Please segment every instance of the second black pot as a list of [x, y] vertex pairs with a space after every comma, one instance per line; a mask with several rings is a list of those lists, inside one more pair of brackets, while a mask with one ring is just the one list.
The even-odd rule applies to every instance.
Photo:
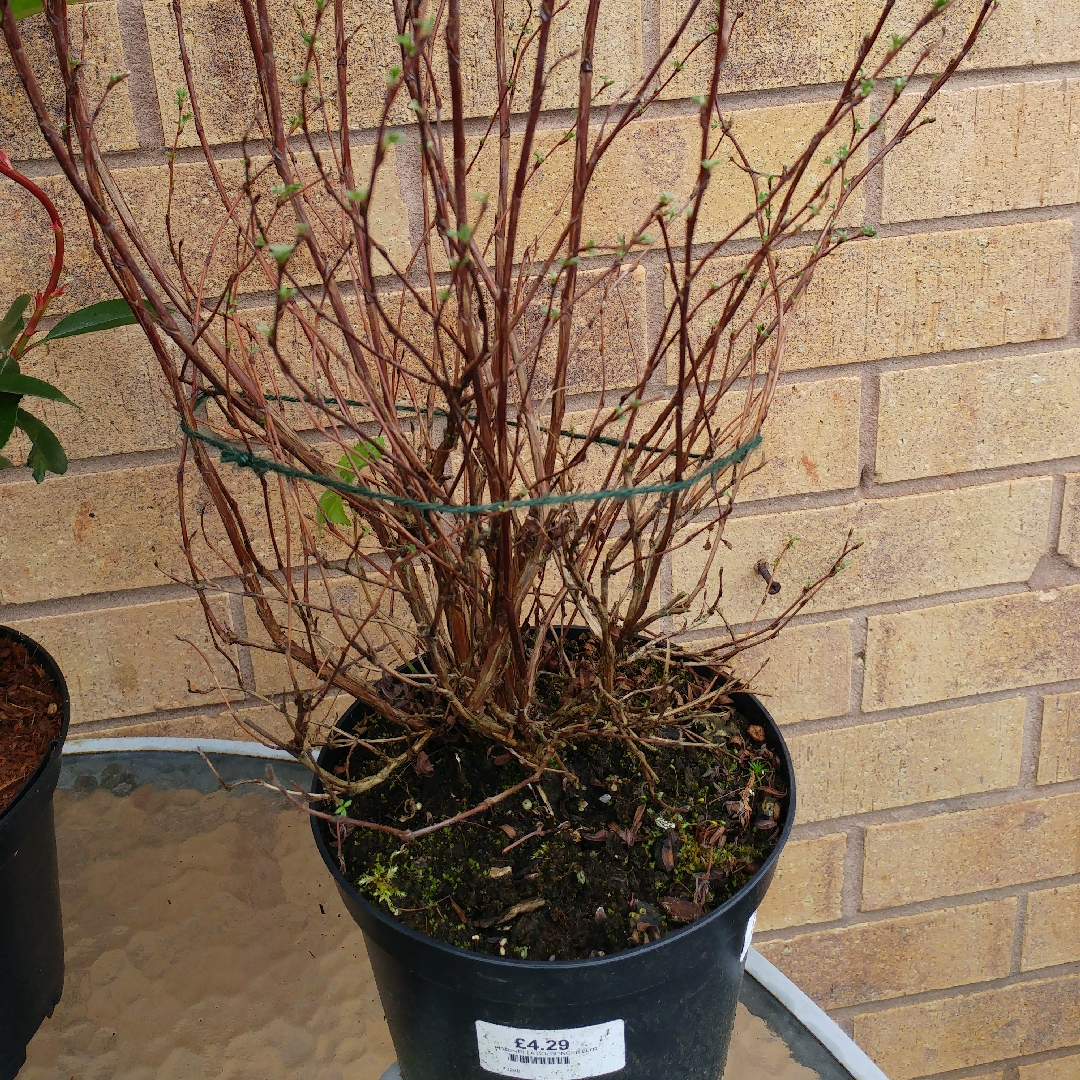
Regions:
[[[651, 944], [601, 958], [556, 962], [518, 960], [473, 954], [414, 931], [369, 903], [343, 876], [320, 820], [311, 819], [316, 842], [350, 913], [361, 928], [404, 1080], [490, 1080], [492, 1074], [534, 1080], [571, 1080], [604, 1075], [623, 1080], [719, 1080], [723, 1075], [755, 913], [768, 887], [794, 819], [795, 797], [792, 764], [777, 725], [755, 696], [735, 695], [736, 707], [746, 719], [765, 728], [767, 745], [780, 757], [790, 793], [783, 801], [783, 823], [778, 843], [755, 875], [736, 895], [698, 921]], [[331, 769], [346, 752], [325, 748], [318, 759], [322, 768]], [[355, 705], [337, 725], [346, 731], [362, 714]]]
[[53, 658], [36, 642], [11, 629], [0, 626], [0, 638], [21, 642], [61, 692], [63, 713], [60, 737], [52, 742], [42, 762], [0, 816], [0, 1080], [13, 1080], [25, 1061], [25, 1048], [45, 1017], [51, 1015], [61, 996], [64, 978], [64, 949], [53, 811], [53, 796], [60, 773], [61, 749], [67, 733], [70, 715], [70, 701], [65, 681]]

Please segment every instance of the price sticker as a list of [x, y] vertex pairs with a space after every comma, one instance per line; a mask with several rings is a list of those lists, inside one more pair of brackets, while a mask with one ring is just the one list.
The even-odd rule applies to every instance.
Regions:
[[480, 1065], [484, 1070], [501, 1076], [516, 1077], [522, 1080], [582, 1080], [619, 1071], [625, 1067], [625, 1045], [624, 1022], [620, 1019], [601, 1024], [569, 1029], [526, 1029], [502, 1026], [480, 1021], [475, 1022]]

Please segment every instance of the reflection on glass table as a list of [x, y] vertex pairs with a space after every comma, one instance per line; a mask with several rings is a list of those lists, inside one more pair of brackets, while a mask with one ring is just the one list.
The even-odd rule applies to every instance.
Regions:
[[[63, 1000], [32, 1041], [20, 1080], [211, 1080], [377, 1080], [399, 1075], [360, 931], [349, 918], [313, 844], [307, 818], [273, 793], [245, 788], [224, 793], [197, 753], [145, 749], [86, 753], [104, 739], [66, 752], [55, 806], [68, 965]], [[885, 1080], [851, 1042], [761, 957], [752, 952], [744, 985], [725, 1080]], [[253, 757], [211, 753], [215, 765], [226, 781], [260, 775], [266, 764]], [[304, 782], [305, 771], [289, 762], [274, 761], [277, 777]], [[142, 747], [157, 740], [119, 743]]]

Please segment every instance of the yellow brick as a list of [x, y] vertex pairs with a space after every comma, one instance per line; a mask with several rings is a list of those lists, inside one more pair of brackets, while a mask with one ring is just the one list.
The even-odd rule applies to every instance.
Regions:
[[892, 1080], [903, 1080], [1073, 1045], [1080, 1022], [1080, 975], [1040, 980], [855, 1016], [854, 1039]]
[[[963, 67], [967, 69], [1015, 67], [1080, 60], [1080, 11], [1075, 0], [1067, 0], [1059, 5], [1047, 5], [1039, 0], [1016, 0], [995, 10]], [[944, 20], [936, 20], [910, 43], [915, 55], [923, 48], [930, 47], [930, 53], [923, 71], [940, 71], [943, 62], [953, 55], [968, 33], [980, 4], [979, 0], [958, 0], [955, 6], [950, 5]], [[922, 0], [901, 0], [894, 9], [884, 35], [908, 30], [927, 9]]]
[[800, 935], [786, 940], [761, 943], [755, 947], [825, 1009], [833, 1009], [1004, 977], [1009, 973], [1017, 903], [1012, 897], [998, 901]]
[[1042, 785], [1080, 779], [1080, 693], [1049, 695], [1044, 698], [1037, 782]]
[[813, 821], [956, 796], [966, 793], [1007, 788], [1019, 782], [1025, 708], [1025, 699], [1015, 698], [987, 704], [787, 738], [798, 785], [797, 822]]
[[[240, 7], [229, 9], [199, 0], [184, 5], [185, 35], [208, 139], [213, 143], [240, 141], [255, 127], [262, 108]], [[345, 24], [351, 35], [348, 54], [349, 116], [352, 128], [378, 125], [387, 88], [385, 76], [392, 65], [401, 63], [392, 4], [365, 4], [354, 2], [345, 4]], [[616, 80], [596, 105], [624, 92], [640, 77], [642, 44], [640, 0], [601, 8], [594, 59], [594, 94], [603, 75]], [[491, 8], [480, 3], [462, 5], [461, 54], [465, 116], [490, 116], [498, 106]], [[186, 85], [171, 4], [157, 0], [144, 4], [160, 108], [170, 143], [178, 116], [174, 90]], [[551, 57], [564, 58], [580, 49], [587, 0], [574, 0], [556, 11], [548, 47], [549, 76], [544, 99], [545, 109], [575, 107], [578, 99], [578, 64], [570, 57], [551, 71]], [[285, 116], [298, 113], [302, 97], [292, 79], [306, 68], [306, 47], [300, 39], [294, 4], [278, 0], [269, 4]], [[329, 12], [316, 46], [323, 73], [331, 79], [335, 78], [332, 19]], [[535, 41], [527, 56], [511, 110], [521, 112], [528, 109]], [[523, 0], [507, 3], [508, 41], [512, 47], [522, 29], [529, 6]], [[450, 101], [442, 31], [444, 15], [435, 50], [435, 75], [445, 102]], [[414, 119], [402, 90], [390, 112], [391, 123], [401, 124]], [[195, 126], [190, 122], [181, 136], [181, 145], [197, 145]], [[305, 20], [313, 26], [314, 5], [303, 5]], [[327, 114], [336, 131], [338, 116], [331, 100]], [[311, 83], [308, 109], [312, 118], [315, 82]], [[535, 6], [530, 27], [535, 30], [538, 20]], [[321, 119], [312, 127], [322, 131]]]
[[[1071, 79], [944, 91], [931, 106], [936, 120], [902, 145], [885, 161], [882, 221], [887, 222], [1067, 204], [1080, 200], [1080, 80]], [[918, 96], [908, 93], [887, 126], [887, 137], [892, 137]]]
[[[222, 228], [226, 214], [205, 163], [194, 162], [175, 166], [171, 207], [167, 167], [149, 167], [124, 170], [115, 174], [118, 186], [131, 206], [134, 218], [151, 242], [162, 265], [174, 269], [166, 227], [166, 212], [171, 212], [172, 235], [183, 237], [185, 269], [193, 278], [209, 259], [208, 292], [223, 285], [236, 268], [233, 228]], [[391, 147], [386, 159], [386, 169], [372, 199], [371, 220], [373, 234], [399, 265], [406, 265], [411, 252], [407, 211], [396, 182], [396, 158]], [[238, 158], [217, 162], [226, 189], [233, 200], [240, 198], [244, 183], [243, 162]], [[311, 186], [311, 205], [321, 206], [329, 202], [320, 186], [310, 155], [301, 154], [295, 163], [299, 175]], [[242, 291], [260, 291], [276, 285], [276, 272], [270, 259], [270, 281], [260, 269], [251, 269], [240, 278]], [[317, 278], [305, 249], [300, 248], [290, 266], [300, 282], [313, 282]], [[291, 213], [280, 214], [273, 230], [269, 231], [268, 240], [296, 240]], [[269, 167], [253, 185], [256, 194], [268, 200], [270, 188], [280, 181], [275, 171]], [[362, 175], [370, 166], [374, 151], [369, 147], [360, 147], [354, 154], [355, 167]], [[373, 259], [376, 274], [385, 273], [388, 268], [380, 255]], [[241, 197], [239, 215], [245, 221], [250, 207]], [[252, 169], [258, 170], [267, 165], [265, 158], [255, 158]], [[318, 224], [311, 226], [317, 239], [324, 236]], [[328, 247], [324, 238], [324, 253], [337, 248]]]
[[1080, 1074], [1080, 1054], [1070, 1054], [1065, 1056], [1033, 1064], [1019, 1066], [1019, 1080], [1075, 1080]]
[[[592, 108], [600, 109], [637, 85], [642, 75], [642, 0], [600, 5], [593, 59], [593, 95], [599, 92], [604, 78], [614, 79], [613, 84], [597, 96]], [[462, 4], [461, 55], [466, 115], [490, 117], [498, 108], [498, 99], [491, 6], [483, 3]], [[589, 0], [572, 0], [556, 6], [548, 44], [548, 71], [543, 103], [544, 109], [576, 108], [579, 94], [579, 54]], [[539, 27], [539, 8], [525, 0], [511, 0], [505, 4], [508, 46], [514, 46], [522, 33], [533, 34]], [[527, 112], [531, 91], [536, 52], [535, 44], [528, 50], [511, 105], [512, 112]], [[441, 43], [435, 55], [439, 65], [437, 74], [444, 102], [449, 100], [449, 85], [445, 70], [445, 52]], [[559, 58], [563, 61], [554, 67], [551, 58]]]
[[1074, 566], [1080, 566], [1080, 474], [1070, 474], [1065, 477], [1065, 490], [1062, 519], [1057, 548]]
[[1080, 454], [1080, 349], [1055, 353], [890, 372], [881, 375], [876, 477], [882, 482], [1041, 461]]
[[[0, 217], [0, 246], [9, 253], [0, 265], [0, 310], [5, 311], [15, 296], [43, 289], [49, 278], [50, 270], [49, 258], [54, 251], [54, 237], [48, 217], [37, 201], [20, 188], [14, 190], [5, 180], [3, 192], [3, 213]], [[114, 286], [95, 255], [85, 213], [73, 190], [63, 176], [51, 175], [35, 180], [54, 202], [65, 228], [65, 249], [64, 268], [60, 281], [66, 292], [48, 309], [51, 315], [63, 314], [95, 301], [114, 297], [116, 293]]]
[[1027, 970], [1080, 961], [1080, 884], [1052, 889], [1035, 891], [1029, 895], [1022, 951], [1022, 969]]
[[[175, 463], [115, 471], [53, 478], [41, 486], [27, 480], [0, 485], [0, 507], [25, 526], [0, 536], [0, 603], [25, 603], [58, 597], [167, 584], [173, 579], [189, 580], [191, 571], [181, 548]], [[194, 556], [205, 577], [231, 576], [232, 571], [206, 544], [203, 533], [211, 537], [218, 552], [232, 551], [195, 467], [189, 465], [184, 487]], [[255, 553], [273, 564], [275, 557], [267, 526], [262, 488], [251, 472], [226, 468], [222, 473], [225, 487], [241, 507]], [[284, 513], [271, 488], [273, 519], [279, 537], [283, 535]], [[318, 547], [328, 559], [345, 555], [327, 536]], [[295, 528], [298, 515], [293, 501], [289, 510]], [[307, 501], [309, 519], [313, 519], [314, 502]], [[199, 513], [203, 507], [208, 511], [200, 522]], [[50, 538], [43, 546], [41, 536]]]
[[[221, 286], [235, 266], [235, 253], [229, 228], [217, 234], [226, 214], [213, 190], [205, 164], [177, 164], [171, 209], [173, 233], [185, 239], [184, 258], [186, 272], [197, 281], [207, 257], [211, 258], [206, 294]], [[47, 216], [27, 193], [19, 191], [6, 200], [0, 223], [0, 244], [15, 254], [0, 266], [0, 307], [22, 291], [43, 286], [48, 276], [47, 254], [52, 251], [52, 237]], [[54, 199], [65, 225], [66, 242], [65, 267], [61, 280], [68, 290], [54, 308], [57, 314], [115, 295], [114, 286], [94, 253], [84, 210], [64, 177], [52, 176], [41, 179], [41, 186]], [[169, 195], [168, 168], [162, 165], [115, 170], [116, 183], [131, 207], [132, 214], [166, 271], [178, 275], [171, 257], [165, 224]], [[394, 158], [390, 155], [386, 182], [377, 189], [372, 206], [373, 232], [395, 260], [405, 263], [411, 250], [407, 209], [394, 182]], [[243, 166], [239, 158], [218, 162], [227, 189], [235, 199], [243, 182]], [[249, 270], [241, 280], [243, 290], [267, 289], [267, 280], [260, 270]], [[299, 280], [312, 280], [313, 271], [299, 255], [296, 269]], [[367, 167], [372, 151], [367, 147], [357, 152], [357, 169]], [[282, 218], [271, 239], [292, 234]], [[376, 273], [386, 272], [385, 261], [376, 256]], [[308, 159], [301, 155], [300, 168], [310, 167]], [[263, 183], [268, 189], [272, 179], [264, 175]]]
[[863, 708], [868, 711], [936, 701], [1072, 678], [1080, 667], [1080, 586], [1044, 593], [1028, 592], [873, 617], [869, 620]]
[[[415, 658], [420, 651], [411, 632], [412, 621], [400, 597], [384, 598], [377, 614], [371, 615], [372, 606], [351, 579], [343, 577], [331, 580], [333, 605], [351, 636], [364, 626], [356, 647], [371, 649], [383, 666], [393, 669]], [[302, 690], [314, 686], [317, 680], [311, 672], [277, 652], [259, 645], [269, 645], [271, 640], [251, 600], [245, 600], [246, 640], [253, 643], [250, 652], [256, 688], [263, 697], [292, 691], [294, 678]], [[319, 655], [327, 664], [337, 663], [345, 637], [327, 612], [329, 606], [325, 586], [313, 582], [310, 589], [312, 616], [316, 621], [313, 637]], [[352, 652], [347, 674], [362, 681], [376, 678], [379, 672], [368, 660]], [[293, 641], [305, 643], [305, 633], [298, 611], [294, 610], [291, 619]], [[290, 624], [289, 612], [283, 603], [274, 601], [271, 607], [283, 630]]]
[[[819, 611], [889, 601], [995, 583], [1027, 580], [1043, 551], [1051, 496], [1050, 479], [1033, 479], [770, 515], [730, 519], [723, 536], [733, 547], [718, 554], [717, 564], [724, 566], [722, 615], [732, 624], [745, 622], [757, 615], [765, 584], [754, 569], [761, 558], [771, 560], [781, 553], [792, 535], [799, 538], [777, 567], [776, 576], [783, 586], [781, 593], [768, 599], [757, 621], [779, 614], [795, 597], [806, 582], [825, 572], [841, 549], [849, 528], [864, 546], [850, 557], [849, 565], [822, 590], [811, 609]], [[697, 583], [704, 561], [705, 535], [674, 552], [672, 566], [674, 592], [689, 591]], [[714, 564], [712, 588], [719, 570]]]
[[[785, 371], [1058, 337], [1067, 333], [1072, 258], [1069, 249], [1070, 223], [1066, 221], [1045, 222], [874, 239], [850, 243], [819, 265], [813, 281], [790, 322], [783, 355]], [[726, 288], [703, 304], [691, 331], [695, 344], [701, 344], [727, 295]], [[744, 266], [743, 259], [725, 258], [712, 265], [708, 282], [722, 283]], [[783, 256], [786, 273], [795, 274], [799, 248]]]
[[[77, 743], [85, 739], [118, 738], [191, 738], [254, 741], [238, 724], [228, 712], [212, 713], [186, 714], [182, 716], [163, 720], [123, 723], [103, 728], [96, 727], [89, 731], [75, 729], [69, 741]], [[249, 710], [236, 710], [240, 715]]]
[[[719, 88], [721, 93], [842, 81], [847, 76], [860, 36], [873, 16], [872, 5], [865, 0], [847, 5], [833, 0], [814, 0], [785, 9], [783, 19], [776, 19], [764, 8], [750, 6], [743, 10], [732, 37], [728, 56], [721, 70]], [[692, 53], [661, 95], [667, 99], [707, 93], [712, 68], [715, 39], [709, 38]], [[715, 6], [701, 4], [661, 75], [665, 78], [672, 72], [672, 61], [684, 59], [699, 37], [705, 36], [715, 21]], [[663, 48], [679, 28], [688, 6], [683, 0], [660, 0], [660, 41]]]
[[[91, 111], [98, 106], [111, 76], [125, 72], [127, 68], [121, 43], [115, 0], [102, 0], [70, 8], [69, 19], [73, 52], [78, 53], [82, 38], [84, 13], [88, 38], [81, 69], [85, 98]], [[12, 159], [46, 158], [51, 156], [6, 47], [0, 53], [0, 144]], [[65, 119], [64, 91], [50, 33], [44, 15], [20, 21], [19, 28], [27, 54], [55, 124], [60, 125]], [[107, 151], [134, 149], [138, 145], [127, 83], [122, 81], [109, 92], [95, 128], [100, 148]], [[6, 179], [1, 189], [7, 196], [9, 184]]]
[[774, 879], [758, 913], [757, 929], [763, 931], [830, 921], [841, 916], [841, 892], [843, 884], [843, 864], [847, 841], [845, 834], [832, 834], [817, 839], [789, 842], [781, 854]]
[[[838, 4], [833, 0], [818, 0], [784, 12], [784, 19], [778, 22], [762, 9], [745, 9], [732, 37], [730, 52], [721, 71], [720, 90], [725, 92], [843, 81], [848, 73], [860, 36], [872, 27], [881, 6], [875, 3]], [[1080, 20], [1075, 0], [1050, 8], [1036, 0], [1020, 0], [997, 8], [964, 66], [969, 69], [1025, 66], [1044, 63], [1063, 63], [1080, 59]], [[976, 0], [959, 0], [910, 45], [913, 58], [923, 46], [931, 46], [930, 61], [923, 69], [937, 72], [966, 36], [979, 5]], [[682, 97], [705, 92], [712, 62], [712, 40], [699, 47], [664, 93], [664, 97]], [[922, 0], [903, 0], [894, 8], [882, 40], [895, 32], [907, 32], [927, 10]], [[661, 0], [660, 43], [665, 44], [676, 30], [687, 6], [679, 0]], [[673, 57], [681, 58], [715, 20], [712, 8], [703, 4]]]
[[[259, 137], [261, 101], [242, 10], [197, 0], [183, 5], [185, 41], [192, 64], [198, 101], [208, 139], [212, 144]], [[391, 4], [362, 5], [346, 4], [347, 25], [358, 28], [349, 48], [349, 104], [351, 126], [376, 126], [387, 87], [384, 76], [392, 64], [400, 61], [400, 52], [394, 40], [396, 29]], [[171, 145], [179, 116], [175, 91], [186, 86], [174, 14], [169, 3], [154, 0], [143, 5], [166, 142]], [[286, 117], [299, 113], [301, 94], [292, 77], [300, 75], [306, 67], [306, 47], [300, 38], [295, 5], [282, 0], [272, 0], [269, 7], [283, 108]], [[323, 76], [335, 80], [333, 17], [330, 10], [318, 36], [318, 52]], [[323, 123], [311, 103], [319, 89], [313, 80], [309, 88], [310, 122], [314, 131], [323, 131]], [[188, 121], [179, 144], [193, 147], [199, 143], [194, 123]], [[314, 5], [302, 5], [306, 24], [313, 26]], [[392, 120], [400, 122], [409, 116], [400, 100]], [[336, 131], [337, 112], [330, 104], [330, 120]], [[327, 89], [334, 98], [337, 86], [328, 83]]]
[[[642, 229], [662, 192], [669, 192], [679, 204], [688, 198], [697, 181], [700, 161], [700, 131], [695, 117], [674, 117], [631, 123], [605, 153], [594, 173], [584, 211], [583, 239], [610, 246]], [[540, 247], [554, 242], [570, 214], [569, 192], [573, 173], [573, 143], [558, 145], [564, 133], [558, 128], [538, 132], [534, 149], [545, 157], [525, 188], [516, 253], [541, 236]], [[747, 110], [731, 114], [732, 129], [755, 169], [775, 173], [795, 159], [828, 112], [821, 104], [802, 104]], [[719, 240], [733, 228], [755, 207], [754, 190], [745, 173], [728, 159], [732, 155], [720, 148], [721, 163], [713, 168], [694, 236], [697, 241]], [[498, 190], [498, 142], [488, 139], [469, 174], [469, 190], [493, 193]], [[856, 192], [848, 204], [846, 222], [862, 221], [862, 195]], [[818, 155], [807, 174], [806, 187], [826, 171]], [[672, 242], [678, 244], [683, 228], [681, 217], [670, 228]], [[520, 150], [521, 136], [513, 137], [511, 149], [512, 162]], [[479, 231], [485, 238], [492, 227], [491, 215]]]
[[[743, 501], [855, 487], [858, 483], [858, 441], [860, 417], [860, 379], [850, 378], [789, 384], [778, 387], [762, 432], [763, 446], [748, 458], [748, 468], [760, 470], [749, 474], [740, 487], [740, 496]], [[736, 417], [744, 402], [743, 393], [729, 393], [712, 416], [716, 427]]]
[[0, 603], [24, 603], [57, 597], [168, 584], [168, 574], [185, 575], [187, 567], [180, 549], [175, 465], [162, 465], [111, 472], [50, 478], [47, 484], [37, 485], [31, 480], [0, 485], [0, 510], [7, 519], [20, 522], [20, 527], [0, 534]]
[[[223, 658], [213, 648], [198, 599], [183, 599], [14, 621], [11, 625], [43, 644], [64, 671], [72, 701], [72, 725], [221, 701], [214, 675], [225, 688], [235, 684], [235, 677]], [[228, 626], [226, 605], [217, 597], [211, 602], [219, 619]], [[190, 642], [214, 665], [211, 671]], [[209, 690], [205, 695], [189, 692], [189, 684], [198, 690]]]
[[[144, 737], [163, 738], [217, 739], [267, 743], [271, 745], [285, 745], [291, 741], [292, 731], [278, 710], [271, 706], [257, 706], [213, 713], [188, 714], [167, 719], [118, 723], [114, 726], [98, 727], [86, 732], [76, 729], [73, 737], [84, 739]], [[354, 700], [344, 694], [329, 698], [308, 716], [309, 724], [321, 724], [330, 718], [337, 719]]]
[[[59, 340], [29, 352], [21, 362], [23, 373], [49, 381], [63, 390], [79, 409], [25, 398], [21, 406], [42, 418], [58, 436], [70, 460], [141, 451], [164, 449], [179, 445], [178, 420], [166, 397], [167, 386], [157, 361], [139, 326], [127, 326], [80, 338]], [[28, 448], [15, 441], [13, 448], [23, 455]]]
[[[575, 305], [575, 314], [566, 379], [568, 393], [610, 391], [635, 385], [640, 380], [646, 356], [645, 272], [639, 268], [618, 284], [589, 288], [602, 275], [591, 272], [582, 273], [579, 279], [586, 290]], [[534, 400], [542, 400], [552, 389], [558, 332], [549, 328], [544, 339], [533, 382]], [[521, 322], [524, 350], [533, 350], [545, 320], [538, 302], [527, 311]]]
[[866, 832], [863, 889], [863, 910], [873, 910], [943, 896], [955, 895], [1080, 873], [1080, 795], [1073, 794], [1001, 806], [936, 815], [928, 818], [869, 827]]
[[1062, 336], [1067, 331], [1067, 290], [1073, 261], [1067, 247], [1072, 226], [1062, 220], [1033, 224], [887, 238], [856, 243], [840, 251], [810, 289], [789, 340], [785, 360], [787, 369], [938, 352]]
[[749, 500], [855, 487], [858, 483], [858, 441], [861, 380], [848, 379], [791, 384], [778, 388], [762, 433], [764, 438], [762, 449], [749, 460], [751, 469], [760, 459], [765, 463], [761, 471], [748, 477], [740, 487], [741, 498]]
[[734, 673], [749, 681], [751, 691], [758, 695], [777, 723], [783, 725], [805, 720], [842, 715], [848, 711], [850, 695], [851, 643], [851, 620], [839, 619], [831, 622], [786, 628], [777, 638], [739, 654], [733, 664]]

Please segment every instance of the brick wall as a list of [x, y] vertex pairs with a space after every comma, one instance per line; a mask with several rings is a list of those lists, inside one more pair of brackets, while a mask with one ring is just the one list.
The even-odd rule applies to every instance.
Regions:
[[[1004, 0], [975, 53], [933, 110], [938, 120], [869, 183], [856, 213], [880, 238], [849, 248], [818, 278], [791, 338], [781, 389], [768, 424], [765, 460], [730, 528], [724, 578], [728, 618], [745, 620], [761, 589], [751, 567], [794, 533], [800, 537], [785, 574], [797, 582], [853, 527], [865, 544], [841, 579], [774, 645], [757, 685], [789, 737], [800, 784], [799, 821], [758, 924], [758, 947], [837, 1017], [894, 1080], [933, 1075], [979, 1080], [1073, 1080], [1080, 1075], [1080, 328], [1077, 323], [1080, 174], [1080, 3]], [[213, 698], [188, 692], [210, 681], [184, 638], [207, 643], [196, 601], [169, 577], [185, 573], [175, 535], [176, 433], [153, 360], [134, 327], [40, 351], [30, 370], [61, 385], [83, 410], [45, 409], [73, 459], [69, 474], [36, 487], [21, 470], [0, 476], [0, 618], [36, 636], [57, 655], [72, 686], [74, 737], [123, 733], [237, 736]], [[725, 107], [754, 151], [777, 164], [812, 123], [875, 8], [866, 1], [812, 0], [746, 12], [723, 84]], [[160, 0], [105, 0], [88, 6], [88, 79], [98, 85], [125, 66], [132, 74], [111, 96], [103, 139], [144, 227], [161, 229], [164, 164], [162, 115], [169, 129], [179, 72], [169, 6]], [[234, 42], [240, 20], [217, 3], [186, 4], [212, 134], [223, 160], [236, 159], [253, 84]], [[596, 225], [681, 175], [681, 142], [691, 109], [692, 66], [604, 184]], [[106, 295], [85, 231], [22, 105], [9, 66], [0, 59], [0, 145], [56, 193], [70, 220], [69, 306]], [[679, 0], [627, 0], [606, 29], [603, 62], [616, 77], [632, 76], [679, 16]], [[7, 187], [0, 222], [0, 303], [41, 275], [47, 232]], [[354, 114], [367, 124], [384, 62], [387, 27], [369, 16], [353, 68]], [[416, 193], [405, 184], [378, 209], [386, 242], [408, 243]], [[636, 317], [654, 334], [665, 290], [661, 265], [649, 263]], [[275, 694], [273, 669], [239, 658], [253, 692]], [[178, 203], [187, 228], [198, 229], [202, 194], [193, 180]], [[696, 574], [697, 551], [684, 549], [672, 562], [671, 583]], [[718, 230], [734, 211], [719, 198], [705, 214], [701, 233]], [[223, 617], [242, 626], [243, 609], [222, 599]], [[554, 89], [559, 107], [572, 101], [571, 83]]]

